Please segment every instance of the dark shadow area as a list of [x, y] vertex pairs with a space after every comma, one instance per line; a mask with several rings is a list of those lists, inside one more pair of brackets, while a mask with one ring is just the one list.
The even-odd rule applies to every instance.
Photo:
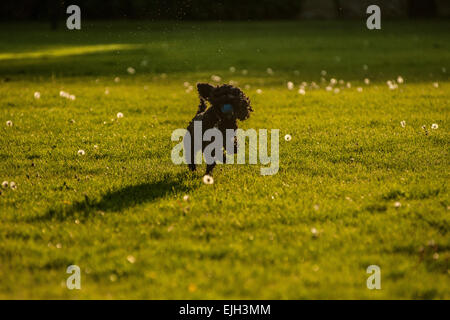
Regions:
[[155, 201], [168, 195], [182, 192], [186, 193], [192, 190], [192, 187], [187, 186], [184, 182], [192, 173], [185, 172], [175, 175], [165, 175], [159, 180], [152, 182], [128, 186], [115, 191], [111, 191], [103, 195], [97, 200], [90, 199], [85, 193], [84, 200], [75, 202], [71, 205], [52, 207], [47, 210], [44, 215], [32, 218], [31, 220], [36, 221], [57, 220], [62, 221], [70, 218], [77, 217], [83, 219], [87, 219], [100, 212], [118, 212], [141, 204]]

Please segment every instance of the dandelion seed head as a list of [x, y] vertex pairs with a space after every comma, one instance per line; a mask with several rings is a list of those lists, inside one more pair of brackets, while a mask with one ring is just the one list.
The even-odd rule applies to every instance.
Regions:
[[11, 127], [13, 126], [13, 124], [11, 120], [7, 120], [9, 121], [6, 121], [6, 126]]
[[188, 201], [189, 199], [189, 195], [184, 195], [183, 198], [184, 201]]
[[3, 188], [7, 188], [9, 186], [9, 182], [7, 181], [3, 181], [1, 185], [2, 185]]
[[261, 89], [257, 89], [256, 92], [258, 94], [262, 94], [262, 90]]
[[134, 264], [136, 261], [135, 257], [131, 255], [128, 255], [127, 257], [127, 261], [132, 264]]
[[34, 92], [34, 98], [36, 99], [40, 99], [41, 96], [40, 92]]
[[439, 88], [439, 83], [438, 82], [434, 82], [433, 85], [434, 88]]
[[205, 175], [203, 178], [203, 183], [209, 185], [213, 184], [214, 182], [214, 181], [213, 177], [209, 175]]
[[322, 70], [321, 73], [321, 74], [323, 77], [327, 75], [327, 71], [326, 70]]
[[115, 83], [119, 83], [120, 82], [120, 78], [119, 77], [115, 77], [114, 80]]
[[401, 207], [401, 203], [397, 201], [397, 202], [394, 203], [394, 207], [396, 208], [400, 208]]
[[292, 139], [291, 135], [287, 134], [286, 134], [284, 138], [286, 142], [287, 141], [288, 142], [292, 140]]
[[229, 69], [230, 72], [234, 73], [236, 70], [237, 69], [233, 66], [232, 65]]
[[123, 118], [124, 116], [122, 112], [118, 112], [117, 114], [117, 118]]
[[397, 78], [397, 83], [402, 84], [404, 83], [404, 81], [403, 77], [399, 76]]
[[288, 90], [293, 90], [294, 86], [294, 83], [290, 81], [289, 82], [288, 80], [287, 85]]
[[304, 95], [306, 94], [305, 90], [302, 88], [301, 87], [298, 91], [299, 94]]
[[80, 156], [84, 156], [85, 155], [85, 151], [81, 149], [79, 150], [78, 150], [77, 154]]
[[211, 78], [211, 80], [215, 82], [219, 82], [221, 81], [221, 77], [216, 75], [212, 75]]
[[402, 120], [400, 123], [403, 128], [405, 128], [406, 124], [406, 121]]
[[12, 190], [16, 190], [17, 188], [17, 186], [15, 182], [13, 181], [12, 180], [9, 184], [9, 185]]
[[438, 129], [438, 124], [435, 123], [431, 125], [431, 129], [435, 129], [434, 130]]
[[370, 84], [370, 79], [366, 78], [365, 77], [364, 82], [367, 86], [368, 85]]
[[362, 87], [358, 87], [357, 90], [357, 92], [362, 92], [363, 90], [363, 88]]
[[272, 69], [272, 67], [271, 69], [270, 67], [266, 69], [266, 71], [269, 75], [273, 75], [274, 73]]

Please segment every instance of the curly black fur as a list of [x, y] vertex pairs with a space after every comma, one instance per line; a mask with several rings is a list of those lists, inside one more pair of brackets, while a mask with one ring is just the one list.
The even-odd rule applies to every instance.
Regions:
[[[214, 127], [219, 129], [224, 137], [226, 137], [226, 129], [238, 129], [237, 120], [245, 120], [249, 118], [250, 114], [253, 110], [250, 104], [249, 98], [238, 88], [227, 84], [215, 86], [205, 83], [198, 83], [197, 87], [200, 99], [200, 103], [196, 114], [189, 124], [187, 129], [190, 134], [191, 157], [189, 167], [190, 171], [195, 171], [196, 167], [194, 160], [195, 156], [194, 143], [194, 121], [202, 121], [202, 136], [205, 131]], [[237, 153], [237, 140], [234, 135], [234, 146], [233, 150], [226, 150], [226, 145], [225, 140], [223, 150], [230, 154]], [[211, 164], [207, 164], [206, 174], [211, 174], [217, 162]], [[225, 104], [229, 104], [233, 107], [231, 112], [224, 113], [222, 109]], [[223, 162], [225, 155], [213, 155], [217, 159]], [[202, 142], [202, 153], [209, 142]], [[208, 109], [206, 102], [211, 103]]]

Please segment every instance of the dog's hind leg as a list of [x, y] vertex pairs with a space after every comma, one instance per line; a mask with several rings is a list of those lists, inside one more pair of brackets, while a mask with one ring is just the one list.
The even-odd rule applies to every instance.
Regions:
[[198, 107], [198, 109], [196, 115], [197, 115], [205, 111], [207, 107], [207, 106], [204, 99], [202, 98], [200, 98], [200, 103]]

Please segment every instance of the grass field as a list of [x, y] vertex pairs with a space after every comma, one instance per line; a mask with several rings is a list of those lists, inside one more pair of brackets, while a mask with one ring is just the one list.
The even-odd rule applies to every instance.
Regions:
[[[383, 22], [382, 31], [368, 31], [362, 21], [342, 22], [191, 23], [103, 22], [83, 22], [81, 31], [50, 31], [46, 24], [2, 24], [0, 28], [0, 181], [15, 181], [17, 189], [0, 188], [0, 298], [148, 298], [155, 299], [226, 298], [321, 299], [325, 298], [402, 299], [450, 299], [449, 175], [450, 21]], [[202, 184], [203, 165], [195, 175], [171, 162], [171, 131], [186, 127], [199, 104], [195, 90], [189, 91], [183, 82], [210, 81], [213, 74], [221, 77], [223, 82], [235, 81], [250, 96], [255, 111], [241, 128], [279, 128], [281, 137], [290, 133], [292, 141], [280, 140], [280, 171], [274, 176], [260, 176], [260, 165], [217, 166], [214, 185]], [[66, 268], [73, 263], [81, 267], [81, 290], [66, 289]], [[378, 265], [381, 269], [381, 290], [367, 290], [367, 266]], [[331, 78], [345, 80], [338, 93], [324, 90]], [[321, 89], [306, 88], [306, 95], [297, 93], [301, 82], [316, 82]], [[386, 82], [401, 76], [405, 81], [392, 91]], [[77, 96], [74, 101], [60, 96], [60, 90]], [[295, 90], [287, 90], [287, 81], [295, 83]], [[321, 70], [328, 71], [323, 84]], [[127, 73], [129, 67], [135, 68], [135, 74]]]

